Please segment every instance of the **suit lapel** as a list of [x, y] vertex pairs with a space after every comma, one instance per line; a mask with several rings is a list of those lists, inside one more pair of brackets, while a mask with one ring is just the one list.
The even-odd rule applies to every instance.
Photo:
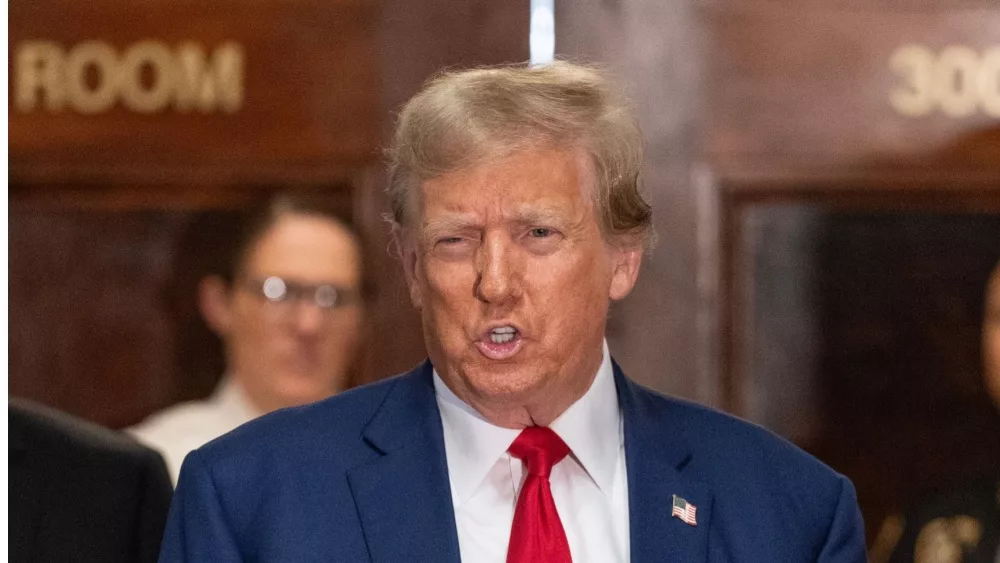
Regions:
[[[673, 414], [652, 402], [662, 400], [626, 378], [616, 363], [614, 367], [617, 389], [623, 417], [629, 500], [631, 562], [636, 563], [668, 561], [698, 562], [707, 560], [708, 531], [712, 514], [713, 495], [707, 486], [684, 475], [684, 471], [691, 459], [691, 450], [684, 437], [682, 421], [672, 420]], [[677, 517], [671, 515], [674, 495], [696, 507], [694, 526]]]
[[348, 480], [356, 505], [372, 563], [423, 561], [460, 561], [459, 551], [440, 416], [434, 394], [431, 364], [426, 362], [412, 372], [400, 378], [364, 431], [365, 440], [379, 454], [374, 460], [348, 471]]

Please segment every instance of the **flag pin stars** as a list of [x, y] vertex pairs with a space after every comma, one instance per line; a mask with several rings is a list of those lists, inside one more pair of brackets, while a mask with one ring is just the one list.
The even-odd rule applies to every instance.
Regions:
[[697, 507], [677, 495], [673, 495], [672, 508], [671, 516], [679, 518], [682, 521], [692, 526], [697, 526], [696, 515]]

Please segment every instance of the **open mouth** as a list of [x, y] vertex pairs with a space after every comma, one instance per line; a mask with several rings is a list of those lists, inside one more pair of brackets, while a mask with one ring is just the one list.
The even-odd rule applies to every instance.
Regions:
[[509, 325], [505, 325], [492, 328], [488, 330], [475, 342], [476, 346], [483, 355], [494, 360], [504, 360], [513, 357], [521, 348], [523, 341], [517, 328]]

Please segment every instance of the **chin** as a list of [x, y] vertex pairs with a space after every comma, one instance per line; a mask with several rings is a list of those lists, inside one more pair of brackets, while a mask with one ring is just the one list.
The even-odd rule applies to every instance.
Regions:
[[464, 378], [468, 384], [480, 397], [494, 401], [506, 403], [519, 403], [535, 394], [542, 386], [546, 378], [526, 374], [515, 366], [493, 366], [486, 368], [478, 367], [467, 371]]

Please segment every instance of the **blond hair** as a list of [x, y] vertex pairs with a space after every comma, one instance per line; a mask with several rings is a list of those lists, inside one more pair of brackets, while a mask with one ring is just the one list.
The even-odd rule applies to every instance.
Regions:
[[556, 146], [579, 147], [588, 153], [596, 176], [595, 198], [604, 234], [638, 236], [646, 246], [652, 242], [651, 208], [640, 193], [639, 178], [642, 159], [642, 137], [630, 106], [610, 77], [598, 67], [559, 61], [543, 66], [511, 65], [439, 73], [402, 108], [388, 153], [390, 178], [389, 191], [394, 222], [405, 225], [409, 190], [422, 181], [487, 162], [527, 149]]

